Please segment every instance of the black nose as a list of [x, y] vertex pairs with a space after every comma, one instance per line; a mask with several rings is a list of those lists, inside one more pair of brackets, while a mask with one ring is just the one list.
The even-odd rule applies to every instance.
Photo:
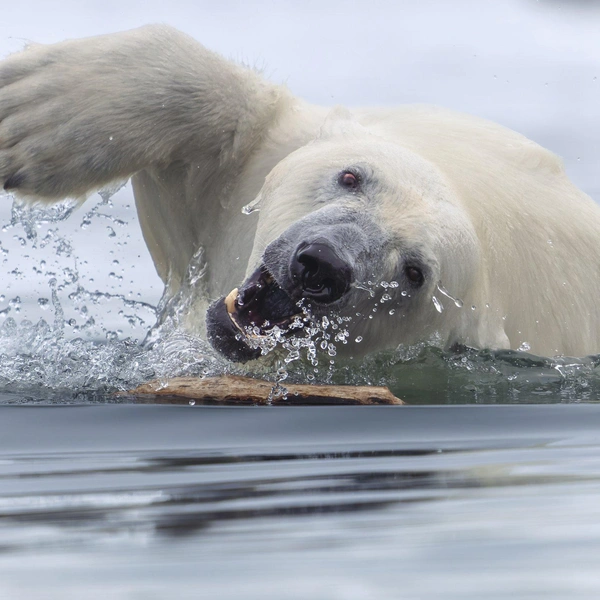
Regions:
[[299, 246], [292, 260], [290, 268], [292, 278], [296, 284], [300, 286], [302, 291], [302, 296], [324, 304], [332, 303], [339, 299], [347, 290], [352, 280], [352, 271], [349, 265], [338, 256], [330, 245], [320, 242], [304, 243]]

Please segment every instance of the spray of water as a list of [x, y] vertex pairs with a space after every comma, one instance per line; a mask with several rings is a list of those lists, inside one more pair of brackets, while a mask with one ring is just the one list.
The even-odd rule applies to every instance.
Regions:
[[[200, 247], [190, 262], [186, 279], [177, 294], [153, 300], [140, 295], [131, 281], [130, 239], [133, 234], [131, 221], [114, 214], [110, 189], [80, 217], [73, 213], [79, 204], [70, 202], [49, 207], [14, 202], [0, 241], [0, 265], [4, 271], [0, 296], [0, 402], [45, 402], [116, 401], [113, 391], [126, 390], [151, 379], [163, 382], [176, 375], [208, 376], [229, 372], [241, 372], [241, 368], [224, 361], [199, 337], [184, 333], [181, 324], [196, 310], [207, 270], [204, 250]], [[346, 344], [363, 344], [361, 335], [351, 335], [352, 326], [386, 314], [390, 327], [403, 316], [397, 301], [410, 296], [410, 291], [401, 289], [397, 281], [366, 281], [356, 285], [369, 301], [352, 316], [318, 315], [305, 303], [292, 325], [295, 336], [274, 327], [265, 335], [258, 331], [246, 332], [264, 356], [254, 373], [274, 381], [272, 397], [287, 397], [287, 380], [352, 384], [384, 384], [409, 402], [586, 401], [600, 398], [600, 361], [594, 357], [541, 359], [528, 354], [529, 347], [525, 342], [519, 352], [495, 352], [460, 349], [444, 352], [435, 336], [428, 342], [370, 356], [360, 361], [339, 359], [338, 350]], [[81, 250], [81, 241], [75, 243], [59, 223], [68, 217], [93, 245], [91, 257]], [[98, 243], [102, 243], [102, 254], [111, 256], [107, 273], [99, 273], [94, 255]], [[463, 303], [439, 283], [435, 298], [444, 297], [460, 309]], [[249, 214], [258, 208], [249, 206]]]

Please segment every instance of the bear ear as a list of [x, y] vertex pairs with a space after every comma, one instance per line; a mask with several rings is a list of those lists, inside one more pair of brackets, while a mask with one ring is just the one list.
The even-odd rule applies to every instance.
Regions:
[[361, 126], [349, 110], [343, 106], [339, 105], [332, 108], [326, 117], [320, 129], [317, 139], [324, 139], [335, 136], [342, 135], [354, 134], [368, 131]]

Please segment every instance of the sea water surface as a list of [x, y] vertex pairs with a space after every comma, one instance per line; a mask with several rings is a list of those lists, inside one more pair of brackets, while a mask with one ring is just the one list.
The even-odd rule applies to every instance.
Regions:
[[[600, 595], [600, 357], [536, 357], [526, 351], [442, 351], [434, 343], [379, 354], [359, 363], [341, 363], [329, 346], [341, 330], [332, 330], [316, 366], [282, 358], [260, 374], [284, 385], [288, 380], [387, 385], [410, 405], [402, 407], [234, 407], [135, 405], [130, 397], [114, 395], [145, 381], [183, 374], [203, 376], [233, 371], [201, 341], [178, 332], [175, 310], [149, 345], [142, 345], [161, 310], [161, 286], [141, 237], [130, 186], [92, 196], [84, 206], [27, 207], [7, 195], [0, 200], [0, 599], [72, 599], [161, 600], [165, 598], [334, 600], [427, 599], [597, 599]], [[515, 0], [499, 3], [431, 0], [411, 3], [359, 2], [303, 3], [303, 7], [266, 1], [89, 3], [67, 0], [61, 3], [14, 3], [5, 11], [0, 33], [0, 53], [19, 50], [26, 40], [49, 42], [124, 29], [150, 22], [170, 22], [224, 55], [267, 67], [267, 75], [313, 103], [381, 106], [415, 101], [439, 104], [488, 118], [519, 131], [559, 154], [575, 183], [599, 201], [600, 14], [596, 3]], [[440, 296], [445, 311], [459, 309]], [[191, 265], [191, 281], [199, 271], [200, 263]], [[379, 301], [387, 291], [376, 281]]]
[[152, 406], [2, 406], [0, 413], [0, 598], [118, 599], [207, 598], [337, 599], [522, 598], [532, 599], [597, 598], [600, 591], [599, 563], [600, 549], [600, 467], [599, 442], [600, 412], [595, 405], [249, 408]]

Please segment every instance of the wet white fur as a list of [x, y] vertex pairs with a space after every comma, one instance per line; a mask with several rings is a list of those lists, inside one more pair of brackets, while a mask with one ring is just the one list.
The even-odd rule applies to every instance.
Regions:
[[[346, 126], [350, 115], [311, 105], [293, 96], [286, 88], [265, 82], [258, 74], [224, 60], [185, 35], [165, 26], [151, 26], [128, 32], [46, 46], [34, 46], [0, 63], [0, 180], [12, 183], [19, 194], [46, 201], [82, 196], [114, 180], [132, 176], [141, 228], [158, 272], [172, 294], [179, 289], [191, 257], [200, 245], [207, 253], [209, 277], [186, 326], [200, 329], [207, 301], [229, 293], [259, 261], [261, 250], [292, 222], [314, 208], [309, 198], [294, 197], [288, 177], [308, 177], [321, 164], [319, 156], [304, 151], [303, 168], [281, 177], [290, 164], [279, 162], [304, 145], [326, 143], [341, 157], [350, 157], [358, 135], [396, 183], [379, 203], [379, 220], [389, 235], [414, 236], [435, 255], [445, 287], [464, 301], [463, 309], [440, 297], [446, 308], [440, 316], [429, 301], [420, 318], [396, 330], [384, 311], [368, 325], [374, 329], [370, 350], [429, 337], [433, 330], [440, 332], [442, 345], [458, 342], [477, 347], [516, 348], [526, 341], [538, 355], [584, 355], [600, 351], [599, 270], [600, 208], [568, 180], [557, 157], [521, 135], [484, 120], [426, 106], [352, 110], [355, 126]], [[256, 198], [273, 168], [263, 194], [263, 206], [258, 214], [242, 216], [241, 207]]]

